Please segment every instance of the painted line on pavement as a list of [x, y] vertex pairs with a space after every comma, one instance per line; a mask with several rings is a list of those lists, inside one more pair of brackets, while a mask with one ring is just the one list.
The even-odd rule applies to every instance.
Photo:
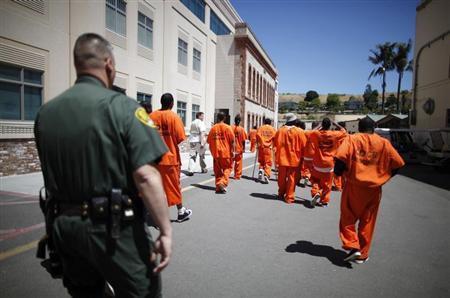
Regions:
[[18, 236], [41, 228], [45, 226], [45, 224], [43, 221], [42, 223], [36, 224], [28, 227], [13, 229], [4, 231], [0, 231], [0, 242], [8, 239], [13, 238]]
[[36, 247], [39, 241], [40, 240], [36, 240], [34, 241], [33, 241], [24, 245], [16, 247], [12, 249], [0, 253], [0, 262], [4, 260], [22, 253], [32, 249]]
[[[39, 240], [35, 240], [24, 245], [15, 247], [15, 248], [2, 252], [0, 252], [0, 262], [4, 260], [30, 250], [36, 247]], [[215, 178], [211, 178], [200, 182], [195, 184], [203, 185], [206, 184], [215, 180]], [[196, 188], [196, 187], [191, 185], [186, 187], [181, 190], [183, 192]], [[242, 170], [246, 170], [254, 166], [253, 164], [242, 168], [244, 169]]]
[[13, 202], [15, 201], [11, 202], [0, 202], [0, 206], [6, 206], [15, 205], [32, 204], [39, 203], [39, 201], [37, 200], [33, 201], [19, 201]]
[[0, 197], [1, 195], [12, 196], [22, 198], [36, 198], [39, 196], [32, 194], [19, 192], [5, 191], [0, 191]]

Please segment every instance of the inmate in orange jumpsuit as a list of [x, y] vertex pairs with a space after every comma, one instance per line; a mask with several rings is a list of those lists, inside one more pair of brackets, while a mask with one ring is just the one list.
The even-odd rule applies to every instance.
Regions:
[[[358, 133], [347, 137], [336, 153], [336, 158], [343, 162], [346, 168], [345, 172], [346, 180], [341, 198], [340, 235], [343, 244], [343, 248], [347, 250], [356, 249], [361, 251], [361, 259], [365, 259], [369, 256], [369, 251], [372, 239], [382, 192], [382, 186], [390, 179], [392, 171], [398, 169], [404, 165], [404, 161], [393, 147], [389, 141], [375, 134]], [[358, 230], [356, 233], [356, 222], [359, 221]]]
[[178, 145], [186, 139], [183, 123], [178, 115], [170, 110], [158, 110], [151, 113], [150, 117], [158, 129], [163, 139], [169, 150], [163, 157], [157, 167], [162, 177], [163, 185], [167, 197], [168, 205], [170, 206], [182, 204], [180, 177], [181, 159]]
[[210, 147], [210, 150], [214, 160], [214, 171], [215, 177], [216, 191], [220, 191], [220, 186], [227, 187], [229, 182], [229, 176], [231, 172], [232, 166], [234, 135], [232, 128], [228, 125], [222, 122], [214, 125], [211, 129], [208, 136], [207, 141]]
[[278, 166], [278, 197], [284, 199], [286, 203], [293, 203], [295, 199], [295, 194], [296, 178], [300, 168], [303, 154], [306, 144], [306, 137], [303, 130], [295, 126], [291, 126], [285, 125], [278, 130], [274, 139], [274, 144], [276, 148], [276, 159]]
[[255, 129], [250, 129], [249, 134], [250, 146], [250, 150], [251, 152], [255, 152], [256, 148], [257, 134], [257, 130]]
[[244, 129], [240, 126], [233, 125], [232, 128], [233, 131], [235, 136], [235, 140], [234, 161], [234, 177], [237, 181], [238, 180], [240, 179], [242, 175], [242, 171], [243, 163], [242, 164], [243, 157], [243, 153], [245, 149], [245, 140], [247, 139], [247, 135]]
[[311, 171], [312, 163], [314, 152], [313, 148], [309, 143], [309, 135], [311, 131], [302, 130], [306, 138], [306, 143], [305, 148], [303, 154], [303, 161], [301, 165], [300, 171], [298, 171], [296, 179], [297, 183], [299, 182], [301, 178], [306, 179], [311, 179]]
[[326, 130], [315, 130], [310, 133], [309, 138], [311, 147], [306, 150], [310, 150], [314, 147], [314, 151], [312, 171], [312, 181], [313, 185], [311, 191], [312, 198], [317, 194], [320, 194], [321, 203], [325, 204], [329, 203], [332, 185], [334, 162], [334, 156], [342, 139], [344, 139], [347, 134], [345, 130], [336, 131]]
[[260, 127], [257, 132], [258, 155], [259, 169], [264, 171], [264, 174], [269, 178], [271, 174], [272, 158], [272, 153], [273, 139], [277, 131], [270, 125], [267, 124]]

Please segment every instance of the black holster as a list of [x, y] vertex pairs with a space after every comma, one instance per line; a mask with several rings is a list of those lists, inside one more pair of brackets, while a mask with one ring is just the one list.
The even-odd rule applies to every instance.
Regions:
[[[44, 187], [39, 191], [39, 201], [40, 207], [43, 213], [45, 218], [45, 222], [46, 234], [39, 240], [36, 253], [37, 258], [43, 259], [41, 264], [53, 278], [62, 278], [63, 271], [61, 259], [56, 251], [53, 240], [53, 227], [54, 221], [58, 214], [55, 198], [48, 194]], [[43, 196], [42, 192], [43, 188], [45, 192]], [[47, 248], [48, 250], [48, 259], [47, 256]]]

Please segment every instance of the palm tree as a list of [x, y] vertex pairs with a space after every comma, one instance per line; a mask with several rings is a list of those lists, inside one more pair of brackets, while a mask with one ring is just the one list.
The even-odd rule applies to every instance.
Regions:
[[394, 53], [394, 48], [396, 47], [396, 43], [386, 42], [383, 44], [377, 44], [375, 50], [369, 50], [374, 55], [368, 57], [369, 61], [373, 63], [376, 67], [371, 72], [368, 79], [370, 79], [375, 76], [382, 76], [382, 113], [384, 113], [385, 99], [386, 77], [386, 72], [394, 69], [393, 61]]
[[397, 72], [399, 76], [398, 78], [397, 97], [397, 112], [399, 112], [400, 93], [401, 87], [402, 78], [405, 71], [412, 71], [413, 64], [413, 60], [407, 60], [412, 47], [411, 39], [409, 39], [407, 43], [398, 43], [395, 49], [393, 63]]

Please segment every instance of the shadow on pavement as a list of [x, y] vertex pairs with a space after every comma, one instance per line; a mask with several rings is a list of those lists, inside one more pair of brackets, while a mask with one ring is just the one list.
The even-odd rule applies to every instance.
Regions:
[[202, 189], [207, 190], [215, 191], [216, 189], [215, 187], [211, 186], [204, 185], [198, 184], [191, 184], [191, 186], [195, 186], [194, 187]]
[[289, 253], [301, 253], [308, 254], [312, 256], [321, 257], [327, 258], [331, 263], [337, 266], [352, 269], [352, 265], [348, 262], [342, 260], [347, 256], [346, 252], [342, 250], [336, 249], [330, 246], [313, 244], [312, 242], [308, 241], [301, 240], [287, 246], [285, 251]]
[[[251, 193], [250, 196], [256, 198], [264, 199], [269, 200], [280, 201], [278, 202], [286, 203], [283, 201], [278, 199], [278, 196], [274, 194], [260, 193]], [[307, 208], [311, 208], [309, 207], [304, 204], [308, 204], [309, 201], [304, 200], [300, 198], [300, 200], [296, 200], [295, 199], [294, 204], [299, 204], [304, 206]], [[310, 207], [312, 208], [314, 207]]]
[[399, 170], [398, 174], [404, 176], [408, 177], [412, 179], [420, 181], [424, 183], [432, 185], [443, 189], [450, 190], [450, 174], [448, 173], [438, 171], [434, 168], [430, 166], [419, 164], [409, 164]]
[[243, 179], [250, 180], [257, 182], [257, 177], [253, 178], [249, 176], [244, 175], [240, 177]]

